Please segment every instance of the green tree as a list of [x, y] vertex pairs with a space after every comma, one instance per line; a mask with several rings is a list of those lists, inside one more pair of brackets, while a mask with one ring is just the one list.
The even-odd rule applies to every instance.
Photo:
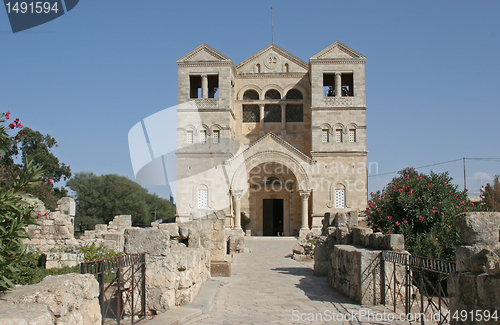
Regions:
[[[157, 195], [148, 193], [148, 191], [137, 183], [123, 176], [112, 174], [98, 176], [90, 172], [82, 172], [74, 175], [74, 177], [67, 182], [68, 187], [75, 193], [76, 209], [76, 220], [77, 224], [84, 221], [84, 217], [97, 218], [107, 223], [112, 220], [115, 215], [132, 215], [132, 223], [148, 223], [155, 220], [152, 213], [156, 207], [157, 213], [157, 219], [162, 218], [166, 219], [172, 217], [175, 211], [171, 204], [168, 200], [160, 198]], [[86, 226], [91, 227], [88, 221], [91, 219], [86, 218], [87, 222]]]
[[[26, 247], [23, 243], [23, 239], [29, 236], [23, 227], [34, 223], [34, 217], [32, 216], [31, 209], [22, 199], [29, 197], [26, 192], [31, 190], [39, 184], [42, 173], [41, 168], [35, 165], [31, 162], [25, 162], [22, 167], [13, 174], [13, 166], [5, 165], [0, 166], [2, 173], [2, 182], [6, 182], [5, 177], [8, 179], [9, 186], [0, 186], [0, 291], [3, 291], [14, 286], [13, 280], [17, 277], [20, 272], [19, 265], [25, 258]], [[17, 136], [10, 137], [4, 124], [4, 121], [9, 118], [10, 111], [0, 116], [0, 158], [3, 159], [9, 152], [13, 142], [17, 141]], [[22, 128], [17, 120], [8, 126], [13, 130], [15, 127]]]
[[493, 180], [492, 184], [488, 183], [481, 192], [482, 201], [486, 210], [489, 211], [493, 211], [500, 212], [500, 182], [499, 180], [500, 176], [496, 175]]
[[[7, 172], [13, 175], [18, 174], [23, 166], [22, 164], [15, 164], [15, 157], [21, 155], [22, 161], [31, 161], [36, 165], [41, 167], [43, 171], [44, 182], [34, 189], [28, 192], [42, 200], [47, 208], [53, 210], [56, 206], [56, 202], [62, 197], [67, 196], [67, 190], [63, 187], [54, 187], [54, 182], [58, 182], [62, 179], [66, 180], [71, 177], [71, 171], [69, 166], [59, 162], [59, 159], [51, 152], [52, 148], [57, 147], [57, 143], [55, 139], [49, 135], [43, 135], [39, 132], [28, 128], [24, 128], [13, 138], [5, 141], [4, 154], [0, 161], [4, 168], [0, 173], [0, 177], [7, 179], [6, 174]], [[6, 181], [5, 186], [12, 186], [12, 184]]]
[[399, 173], [382, 191], [372, 192], [366, 210], [366, 215], [369, 223], [374, 230], [386, 233], [394, 233], [405, 234], [405, 247], [412, 254], [443, 259], [455, 260], [455, 247], [460, 244], [460, 233], [453, 220], [457, 214], [474, 209], [473, 203], [469, 202], [466, 191], [459, 191], [457, 185], [451, 184], [452, 179], [447, 172], [438, 174], [432, 172], [428, 175], [419, 173], [413, 168], [406, 168]]

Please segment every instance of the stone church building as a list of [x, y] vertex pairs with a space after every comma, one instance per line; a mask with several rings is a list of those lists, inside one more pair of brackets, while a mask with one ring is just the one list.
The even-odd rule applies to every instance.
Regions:
[[334, 213], [365, 209], [367, 200], [367, 170], [365, 72], [366, 57], [337, 41], [311, 57], [307, 63], [274, 44], [269, 45], [237, 65], [229, 58], [204, 43], [178, 60], [177, 159], [177, 214], [180, 221], [196, 218], [215, 210], [225, 210], [227, 228], [241, 229], [240, 212], [251, 219], [246, 227], [254, 235], [275, 236], [279, 235], [290, 236], [321, 227], [321, 220], [326, 212]]

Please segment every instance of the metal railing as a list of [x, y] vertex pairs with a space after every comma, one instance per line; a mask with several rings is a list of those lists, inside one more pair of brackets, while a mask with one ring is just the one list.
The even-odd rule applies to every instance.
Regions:
[[[421, 324], [425, 324], [425, 320], [429, 319], [438, 324], [448, 324], [450, 320], [446, 281], [449, 274], [456, 271], [456, 262], [411, 255], [407, 253], [401, 253], [389, 251], [384, 251], [380, 255], [381, 269], [382, 302], [385, 306], [388, 299], [392, 299], [393, 309], [395, 313], [398, 304], [403, 304], [406, 315], [415, 314], [419, 314]], [[386, 267], [386, 263], [392, 263], [392, 267]]]
[[130, 254], [105, 258], [93, 261], [81, 263], [81, 274], [95, 274], [99, 283], [99, 304], [101, 309], [102, 321], [103, 325], [107, 319], [115, 319], [118, 325], [122, 324], [122, 322], [126, 317], [130, 317], [130, 325], [144, 318], [146, 314], [146, 274], [145, 253], [141, 254]]

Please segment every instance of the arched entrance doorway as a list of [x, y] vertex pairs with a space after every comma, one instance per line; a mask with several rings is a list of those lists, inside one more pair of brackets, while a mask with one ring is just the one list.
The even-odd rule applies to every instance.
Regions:
[[242, 212], [251, 219], [247, 229], [251, 230], [253, 235], [282, 236], [298, 235], [301, 230], [308, 231], [308, 212], [310, 188], [307, 173], [303, 167], [296, 159], [285, 153], [277, 151], [259, 152], [247, 158], [237, 169], [232, 179], [231, 188], [234, 205], [235, 229], [239, 229], [241, 221], [239, 217]]

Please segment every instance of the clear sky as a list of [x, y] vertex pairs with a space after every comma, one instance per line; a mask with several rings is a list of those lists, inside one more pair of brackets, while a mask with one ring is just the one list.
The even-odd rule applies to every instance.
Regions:
[[[20, 118], [22, 124], [56, 138], [60, 147], [53, 151], [73, 172], [90, 171], [98, 175], [112, 173], [134, 178], [128, 147], [128, 132], [138, 121], [177, 103], [177, 67], [175, 61], [201, 44], [206, 43], [230, 58], [237, 64], [271, 43], [271, 7], [274, 7], [274, 43], [307, 62], [311, 56], [338, 40], [367, 57], [366, 70], [368, 160], [372, 164], [368, 191], [380, 190], [395, 174], [375, 175], [391, 172], [410, 166], [417, 167], [466, 157], [479, 158], [500, 158], [500, 111], [498, 107], [500, 62], [500, 1], [250, 1], [82, 0], [73, 10], [59, 18], [29, 30], [13, 34], [5, 10], [0, 9], [0, 112], [10, 110], [12, 118]], [[500, 161], [466, 160], [467, 186], [473, 193], [500, 171]], [[463, 185], [463, 168], [462, 161], [418, 169], [427, 173], [432, 169], [437, 172], [449, 171], [456, 184]], [[166, 189], [153, 188], [160, 196], [167, 196]]]

